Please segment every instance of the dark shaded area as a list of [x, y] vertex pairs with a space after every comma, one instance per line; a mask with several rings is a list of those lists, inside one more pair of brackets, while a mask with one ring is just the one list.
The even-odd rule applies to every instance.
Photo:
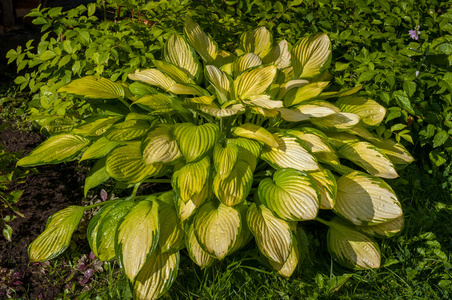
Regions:
[[[22, 297], [26, 295], [31, 299], [36, 299], [39, 295], [45, 299], [54, 299], [61, 291], [62, 286], [49, 286], [43, 281], [47, 280], [42, 272], [42, 264], [28, 262], [27, 246], [44, 230], [48, 216], [71, 205], [81, 205], [83, 197], [82, 188], [86, 171], [75, 163], [49, 165], [37, 167], [39, 174], [31, 174], [26, 178], [24, 183], [11, 186], [9, 191], [20, 190], [25, 190], [22, 196], [16, 205], [27, 218], [18, 218], [8, 223], [13, 229], [12, 242], [7, 241], [0, 234], [0, 298], [5, 297], [6, 291], [4, 285], [2, 290], [1, 282], [7, 280], [13, 281], [8, 284], [10, 289], [17, 286], [16, 297]], [[7, 128], [0, 133], [0, 143], [9, 151], [24, 151], [24, 155], [29, 152], [46, 138], [38, 133], [24, 133]]]

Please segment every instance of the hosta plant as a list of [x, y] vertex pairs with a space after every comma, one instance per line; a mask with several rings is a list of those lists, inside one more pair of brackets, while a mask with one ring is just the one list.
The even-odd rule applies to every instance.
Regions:
[[[374, 237], [389, 237], [400, 231], [403, 225], [402, 208], [392, 189], [384, 180], [398, 177], [397, 169], [411, 162], [412, 158], [402, 145], [391, 140], [381, 140], [372, 131], [385, 117], [385, 109], [374, 100], [354, 95], [360, 87], [347, 91], [327, 91], [330, 75], [327, 70], [331, 60], [331, 45], [327, 34], [308, 35], [292, 46], [284, 40], [274, 43], [271, 33], [263, 26], [242, 34], [233, 53], [221, 49], [191, 18], [187, 18], [183, 35], [173, 35], [167, 40], [160, 60], [153, 60], [154, 67], [136, 71], [128, 76], [134, 82], [128, 85], [92, 76], [76, 79], [58, 91], [86, 98], [99, 114], [88, 117], [69, 131], [51, 137], [18, 163], [21, 167], [77, 160], [95, 160], [86, 178], [84, 193], [111, 178], [134, 188], [131, 197], [95, 204], [102, 207], [90, 222], [87, 235], [91, 247], [96, 256], [105, 261], [117, 259], [127, 275], [137, 299], [152, 299], [161, 296], [176, 278], [181, 248], [185, 248], [192, 260], [202, 268], [208, 267], [253, 241], [268, 264], [283, 276], [290, 277], [305, 255], [306, 243], [302, 222], [316, 220], [330, 227], [327, 236], [328, 250], [338, 263], [354, 269], [379, 268], [380, 251]], [[66, 249], [84, 211], [93, 207], [71, 206], [51, 216], [45, 230], [29, 247], [30, 261], [49, 260]], [[171, 182], [172, 190], [158, 194], [137, 196], [137, 188], [142, 182]], [[324, 220], [318, 217], [319, 209], [332, 211], [336, 216]]]

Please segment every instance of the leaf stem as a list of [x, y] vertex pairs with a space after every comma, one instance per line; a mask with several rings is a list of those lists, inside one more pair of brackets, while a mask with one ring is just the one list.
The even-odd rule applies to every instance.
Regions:
[[324, 220], [318, 217], [316, 217], [315, 220], [328, 226], [331, 226], [331, 222]]
[[151, 179], [143, 181], [145, 183], [171, 183], [171, 179]]

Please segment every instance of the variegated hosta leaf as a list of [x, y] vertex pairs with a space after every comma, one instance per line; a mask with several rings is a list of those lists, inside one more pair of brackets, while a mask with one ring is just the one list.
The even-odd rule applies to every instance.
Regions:
[[173, 164], [177, 162], [182, 159], [182, 155], [177, 145], [177, 143], [173, 135], [173, 129], [171, 125], [162, 124], [161, 125], [148, 133], [143, 143], [143, 159], [144, 163], [149, 164], [159, 163], [168, 164]]
[[338, 107], [344, 112], [354, 113], [360, 116], [363, 123], [368, 126], [375, 126], [381, 123], [384, 118], [386, 113], [386, 109], [375, 101], [364, 97], [358, 97], [351, 96], [347, 97], [343, 97], [338, 99], [335, 104]]
[[329, 141], [334, 147], [338, 148], [344, 145], [344, 144], [351, 143], [356, 141], [360, 141], [360, 139], [356, 136], [347, 132], [324, 132], [327, 136]]
[[256, 106], [267, 109], [275, 109], [282, 108], [283, 106], [283, 102], [279, 100], [271, 100], [270, 96], [266, 95], [258, 95], [256, 96], [251, 96], [249, 101], [242, 101], [247, 105]]
[[414, 159], [402, 144], [401, 144], [389, 139], [382, 141], [373, 141], [372, 143], [376, 146], [391, 160], [393, 164], [397, 165], [401, 165], [403, 166], [409, 164], [414, 161]]
[[260, 126], [251, 123], [247, 123], [240, 126], [234, 128], [232, 131], [234, 135], [245, 138], [254, 140], [259, 141], [271, 147], [276, 147], [279, 145], [274, 136], [268, 131], [264, 128]]
[[244, 71], [250, 68], [262, 65], [262, 59], [257, 55], [253, 53], [246, 53], [235, 60], [233, 68], [234, 72], [234, 78], [236, 78]]
[[223, 108], [222, 108], [218, 106], [214, 103], [213, 103], [209, 105], [204, 105], [200, 104], [199, 106], [199, 110], [217, 118], [227, 117], [238, 114], [241, 114], [245, 112], [245, 108], [243, 104], [236, 104]]
[[252, 203], [248, 209], [247, 218], [248, 226], [255, 238], [260, 252], [268, 258], [278, 263], [283, 264], [288, 258], [292, 249], [293, 242], [291, 230], [287, 222], [276, 217], [272, 213], [269, 209], [262, 205], [257, 206], [256, 203]]
[[217, 55], [213, 64], [214, 65], [219, 68], [225, 65], [231, 64], [235, 61], [236, 57], [236, 55], [227, 51], [220, 49], [219, 48]]
[[215, 88], [217, 96], [219, 100], [220, 104], [224, 103], [230, 100], [230, 90], [232, 83], [232, 81], [226, 74], [216, 67], [212, 65], [207, 65], [205, 74], [210, 83]]
[[210, 170], [210, 160], [208, 156], [203, 157], [205, 158], [195, 162], [187, 163], [173, 174], [171, 181], [172, 186], [182, 201], [186, 202], [194, 196], [201, 192], [205, 185], [209, 176]]
[[148, 94], [152, 94], [157, 93], [157, 89], [151, 86], [150, 85], [135, 81], [136, 82], [131, 83], [128, 87], [132, 94], [136, 96], [141, 97]]
[[86, 137], [100, 136], [116, 122], [122, 118], [119, 116], [99, 116], [101, 117], [90, 118], [85, 120], [82, 124], [75, 127], [72, 131], [72, 133]]
[[207, 105], [212, 103], [215, 99], [215, 95], [210, 95], [212, 96], [203, 96], [197, 97], [187, 98], [184, 100], [188, 100], [193, 103], [200, 104], [207, 104]]
[[402, 216], [402, 208], [394, 192], [388, 184], [381, 179], [361, 172], [356, 171], [348, 174], [344, 175], [337, 180], [337, 196], [334, 211], [349, 220], [356, 225], [374, 225], [386, 222]]
[[320, 118], [329, 116], [335, 114], [340, 110], [337, 108], [333, 106], [335, 105], [325, 103], [318, 101], [310, 101], [305, 103], [304, 103], [295, 108], [288, 109], [284, 108], [277, 109], [280, 113], [282, 118], [287, 121], [292, 122], [299, 122], [313, 119], [314, 118]]
[[263, 204], [269, 208], [275, 215], [284, 220], [289, 221], [299, 221], [315, 219], [319, 210], [320, 198], [318, 193], [316, 184], [309, 175], [304, 172], [289, 168], [277, 170], [272, 179], [266, 178], [260, 182], [258, 189], [259, 197]]
[[220, 201], [224, 204], [228, 206], [234, 206], [244, 201], [248, 195], [250, 191], [253, 181], [253, 171], [250, 165], [245, 161], [239, 160], [231, 171], [228, 177], [224, 178], [217, 174], [214, 178], [213, 183], [213, 191]]
[[348, 133], [352, 134], [367, 140], [373, 143], [374, 141], [378, 141], [379, 139], [375, 137], [375, 135], [369, 132], [369, 131], [367, 128], [360, 124], [357, 124], [357, 125], [347, 130]]
[[196, 237], [194, 229], [193, 222], [192, 222], [187, 225], [185, 238], [185, 242], [187, 249], [189, 255], [193, 262], [195, 262], [202, 270], [209, 267], [217, 260], [213, 256], [209, 255], [206, 251], [203, 250]]
[[206, 96], [210, 96], [209, 92], [198, 85], [194, 84], [187, 84], [175, 83], [167, 90], [170, 92], [174, 94], [183, 95], [187, 95]]
[[339, 97], [343, 97], [348, 96], [354, 94], [363, 88], [361, 87], [363, 86], [357, 86], [351, 89], [347, 89], [339, 91], [327, 92], [325, 92], [320, 95], [319, 95], [318, 99], [326, 99]]
[[106, 169], [106, 159], [104, 156], [104, 158], [97, 160], [95, 164], [91, 168], [87, 174], [85, 179], [84, 190], [84, 196], [86, 197], [87, 194], [89, 190], [107, 181], [110, 177], [107, 172]]
[[136, 277], [145, 264], [152, 252], [158, 252], [157, 247], [160, 233], [159, 214], [159, 205], [154, 201], [145, 200], [136, 204], [123, 218], [118, 225], [115, 240], [115, 251], [127, 277], [133, 282]]
[[213, 147], [216, 142], [218, 135], [218, 127], [215, 125], [209, 123], [197, 126], [191, 123], [181, 123], [176, 125], [174, 129], [174, 136], [178, 144], [179, 148], [187, 162], [191, 162], [197, 159], [202, 156], [206, 153]]
[[223, 259], [234, 245], [241, 231], [241, 216], [239, 211], [234, 208], [215, 201], [209, 201], [200, 207], [194, 219], [194, 229], [196, 237], [200, 245], [206, 252], [220, 260]]
[[397, 218], [387, 222], [369, 226], [355, 226], [357, 230], [358, 230], [368, 235], [374, 236], [380, 238], [386, 238], [391, 237], [397, 234], [403, 229], [404, 223], [404, 218], [405, 217], [401, 216]]
[[58, 92], [65, 92], [89, 98], [100, 99], [110, 99], [121, 98], [125, 97], [126, 92], [123, 85], [114, 82], [108, 79], [101, 77], [91, 76], [87, 76], [82, 78], [73, 80], [68, 84], [58, 89]]
[[243, 50], [246, 53], [253, 53], [258, 55], [263, 58], [271, 51], [273, 42], [273, 38], [271, 33], [263, 26], [254, 29], [246, 32], [241, 35], [239, 45], [239, 49]]
[[296, 268], [300, 260], [300, 247], [298, 243], [299, 243], [296, 237], [297, 236], [293, 236], [292, 243], [292, 249], [286, 261], [282, 264], [269, 259], [270, 264], [277, 273], [284, 277], [288, 278], [292, 275]]
[[164, 202], [159, 202], [159, 213], [160, 227], [159, 248], [161, 253], [169, 252], [172, 253], [177, 251], [184, 247], [184, 230], [183, 225], [178, 216], [174, 203], [171, 205]]
[[226, 144], [235, 144], [238, 146], [239, 154], [239, 159], [245, 161], [250, 164], [251, 167], [254, 173], [255, 167], [256, 169], [257, 162], [261, 153], [262, 147], [260, 143], [246, 138], [237, 138], [233, 139], [226, 139]]
[[169, 113], [175, 111], [174, 105], [174, 101], [179, 101], [174, 97], [161, 93], [157, 93], [150, 95], [146, 95], [140, 98], [133, 103], [135, 105], [139, 105], [145, 109], [150, 111], [154, 114], [164, 114]]
[[176, 82], [174, 80], [157, 69], [146, 69], [144, 70], [137, 70], [133, 73], [129, 74], [128, 77], [132, 80], [134, 80], [149, 84], [160, 88], [164, 90], [164, 91], [168, 91]]
[[28, 253], [30, 262], [36, 262], [48, 260], [58, 256], [60, 254], [69, 246], [73, 232], [76, 230], [83, 216], [84, 207], [76, 206], [70, 206], [56, 213], [55, 213], [48, 219], [45, 231], [38, 236], [28, 247]]
[[276, 66], [271, 65], [269, 66], [261, 66], [246, 70], [239, 75], [233, 83], [235, 95], [235, 100], [239, 99], [243, 100], [249, 98], [250, 96], [263, 94], [267, 89], [273, 81], [277, 72]]
[[230, 249], [229, 254], [231, 254], [237, 251], [238, 251], [248, 244], [251, 240], [253, 236], [248, 226], [247, 222], [246, 222], [249, 205], [243, 203], [236, 206], [234, 207], [240, 212], [241, 218], [241, 230], [239, 235], [233, 247]]
[[146, 165], [142, 158], [141, 145], [141, 141], [134, 141], [132, 142], [128, 142], [122, 146], [116, 148], [108, 155], [106, 165], [106, 170], [109, 175], [119, 181], [124, 181], [130, 183], [137, 183], [149, 176], [157, 174], [163, 170], [164, 166], [161, 164]]
[[215, 41], [205, 34], [201, 27], [189, 17], [186, 17], [184, 31], [187, 38], [188, 43], [196, 50], [201, 57], [206, 63], [211, 64], [216, 58], [218, 51], [218, 47]]
[[333, 209], [335, 204], [337, 193], [337, 185], [336, 180], [334, 176], [329, 169], [321, 169], [318, 171], [310, 172], [309, 174], [313, 179], [316, 184], [317, 188], [320, 193], [320, 209]]
[[193, 81], [189, 76], [190, 73], [186, 72], [177, 66], [167, 61], [153, 60], [154, 65], [161, 71], [172, 78], [175, 82], [184, 84], [185, 83], [193, 83]]
[[352, 225], [338, 217], [336, 217], [330, 221], [331, 224], [328, 231], [327, 238], [327, 245], [329, 253], [337, 262], [346, 267], [359, 270], [361, 269], [380, 268], [381, 257], [380, 250], [377, 243], [371, 238], [357, 231]]
[[[199, 75], [201, 71], [201, 66], [198, 60], [198, 58], [195, 52], [189, 45], [184, 38], [174, 33], [168, 40], [165, 45], [163, 54], [164, 60], [178, 67], [191, 79], [197, 81]], [[154, 63], [159, 69], [169, 75], [179, 83], [189, 83], [191, 82], [184, 79], [185, 82], [178, 81], [176, 78], [183, 79], [183, 76], [175, 76], [170, 73], [169, 73], [167, 69], [162, 69], [159, 65]]]
[[121, 143], [116, 141], [111, 141], [105, 138], [106, 137], [101, 137], [88, 148], [84, 153], [80, 159], [80, 161], [86, 160], [89, 159], [95, 159], [103, 157], [109, 153], [116, 147]]
[[329, 66], [331, 58], [331, 43], [327, 35], [323, 33], [304, 38], [295, 44], [291, 52], [292, 59], [292, 63], [294, 70], [294, 74], [295, 78], [314, 78], [322, 74]]
[[306, 101], [311, 100], [317, 97], [330, 82], [321, 81], [307, 84], [300, 87], [296, 89], [291, 89], [285, 94], [284, 99], [284, 107], [290, 107], [302, 103]]
[[358, 124], [360, 120], [360, 118], [357, 114], [349, 113], [337, 112], [339, 113], [330, 114], [327, 116], [319, 118], [314, 118], [310, 120], [314, 125], [322, 129], [329, 130], [343, 131], [351, 128]]
[[295, 88], [299, 88], [304, 86], [310, 83], [311, 82], [305, 79], [293, 79], [295, 80], [290, 80], [281, 84], [280, 87], [280, 89], [278, 95], [278, 99], [282, 99], [287, 93], [289, 91]]
[[288, 67], [291, 63], [291, 55], [289, 50], [288, 49], [288, 43], [286, 40], [282, 40], [275, 46], [273, 48], [263, 59], [263, 63], [266, 64], [271, 64], [275, 65], [278, 69], [282, 69]]
[[82, 150], [90, 144], [90, 140], [81, 136], [72, 134], [67, 134], [63, 133], [55, 136], [52, 136], [36, 148], [29, 154], [18, 161], [16, 165], [25, 167], [28, 166], [34, 166], [46, 164], [56, 164], [62, 162], [71, 160]]
[[105, 134], [106, 138], [111, 141], [126, 141], [135, 139], [141, 137], [146, 134], [150, 127], [149, 123], [143, 120], [131, 119], [133, 120], [127, 120], [121, 123], [118, 123], [109, 128]]
[[230, 175], [232, 171], [238, 160], [239, 150], [238, 145], [230, 143], [224, 146], [219, 143], [214, 146], [213, 157], [214, 164], [217, 176], [221, 179], [224, 179]]
[[339, 155], [349, 160], [362, 167], [370, 174], [379, 177], [392, 179], [398, 177], [397, 171], [396, 172], [392, 163], [380, 149], [369, 143], [360, 141], [356, 141], [345, 144], [337, 150]]
[[136, 279], [133, 284], [134, 294], [134, 298], [138, 300], [151, 300], [159, 298], [161, 296], [169, 289], [176, 277], [180, 259], [180, 252], [170, 253], [161, 253], [156, 249], [150, 256], [136, 277]]
[[192, 197], [187, 201], [185, 202], [180, 198], [177, 199], [176, 206], [180, 220], [183, 222], [195, 213], [197, 208], [207, 201], [213, 198], [214, 196], [212, 189], [212, 179], [209, 175], [209, 177], [200, 193], [199, 193]]
[[316, 160], [303, 146], [297, 137], [281, 133], [275, 133], [273, 135], [278, 144], [278, 147], [266, 148], [265, 147], [260, 157], [276, 169], [289, 168], [293, 168], [302, 171], [311, 171], [318, 170], [318, 166]]
[[115, 201], [110, 205], [103, 206], [99, 211], [90, 221], [87, 231], [87, 235], [90, 246], [94, 254], [102, 261], [108, 261], [115, 258], [115, 237], [118, 223], [129, 211], [136, 203], [132, 201]]

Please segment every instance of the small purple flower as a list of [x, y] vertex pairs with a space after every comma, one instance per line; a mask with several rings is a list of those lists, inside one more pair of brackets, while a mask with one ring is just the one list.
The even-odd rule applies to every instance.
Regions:
[[417, 25], [415, 29], [413, 30], [409, 30], [409, 34], [412, 39], [416, 40], [420, 39], [419, 38], [420, 33], [421, 33], [419, 29], [420, 29], [420, 25]]
[[108, 197], [108, 194], [107, 193], [103, 188], [100, 193], [102, 201], [106, 201]]

